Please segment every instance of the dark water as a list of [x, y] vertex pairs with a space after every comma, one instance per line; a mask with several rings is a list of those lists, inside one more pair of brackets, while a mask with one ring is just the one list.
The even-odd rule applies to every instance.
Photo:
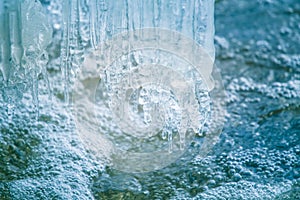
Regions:
[[31, 95], [25, 94], [21, 100], [8, 108], [3, 97], [0, 102], [0, 199], [146, 199], [279, 199], [300, 199], [300, 0], [256, 0], [252, 1], [228, 0], [218, 0], [216, 4], [215, 16], [216, 38], [216, 65], [220, 68], [227, 94], [227, 120], [219, 141], [207, 157], [203, 159], [197, 158], [197, 145], [193, 144], [188, 152], [180, 160], [161, 170], [142, 174], [127, 174], [113, 170], [95, 159], [91, 153], [86, 151], [79, 141], [70, 113], [70, 108], [61, 101], [63, 94], [58, 76], [59, 70], [55, 68], [47, 68], [55, 96], [50, 100], [45, 89], [46, 81], [40, 76], [40, 108], [37, 122], [36, 110], [32, 104]]

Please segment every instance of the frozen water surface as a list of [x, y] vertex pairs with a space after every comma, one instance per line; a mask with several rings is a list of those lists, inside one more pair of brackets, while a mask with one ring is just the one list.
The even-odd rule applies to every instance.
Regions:
[[[136, 174], [120, 172], [108, 166], [106, 160], [99, 160], [82, 145], [76, 131], [71, 108], [64, 103], [68, 97], [69, 87], [72, 83], [72, 78], [84, 49], [76, 49], [77, 43], [83, 47], [93, 45], [88, 43], [90, 35], [86, 29], [86, 17], [82, 15], [79, 25], [74, 17], [65, 20], [72, 24], [69, 32], [76, 35], [80, 29], [80, 37], [74, 37], [65, 44], [53, 43], [48, 46], [49, 60], [46, 73], [41, 70], [35, 73], [21, 68], [16, 68], [14, 75], [10, 70], [11, 83], [6, 82], [6, 69], [0, 72], [1, 95], [0, 100], [0, 199], [212, 199], [300, 199], [300, 36], [300, 2], [296, 0], [256, 0], [252, 1], [226, 0], [218, 0], [215, 5], [216, 49], [216, 64], [221, 70], [222, 78], [227, 94], [227, 109], [226, 122], [219, 140], [208, 155], [204, 158], [200, 155], [201, 137], [197, 137], [188, 150], [180, 159], [165, 168], [152, 172]], [[61, 11], [64, 7], [54, 0], [41, 2], [52, 11], [54, 37], [61, 37], [60, 28], [67, 25], [61, 22]], [[38, 83], [38, 90], [30, 88], [32, 76], [34, 84]], [[97, 42], [102, 37], [95, 35], [91, 37]], [[98, 4], [99, 9], [106, 10], [105, 4]], [[131, 100], [144, 101], [141, 96]], [[84, 13], [86, 7], [83, 3], [80, 7]], [[49, 99], [49, 86], [53, 92]], [[153, 92], [150, 86], [145, 92]], [[69, 52], [76, 56], [68, 57]], [[73, 62], [71, 70], [68, 63]]]

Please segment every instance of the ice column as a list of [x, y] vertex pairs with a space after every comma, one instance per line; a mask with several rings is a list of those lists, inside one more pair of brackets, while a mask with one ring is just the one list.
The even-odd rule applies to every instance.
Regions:
[[[81, 136], [89, 148], [100, 155], [111, 154], [114, 167], [126, 171], [149, 171], [166, 165], [180, 156], [189, 145], [195, 134], [201, 135], [201, 131], [211, 111], [211, 98], [209, 93], [214, 87], [214, 82], [211, 77], [214, 59], [214, 48], [213, 44], [214, 28], [213, 16], [214, 6], [214, 0], [156, 0], [152, 1], [140, 0], [118, 0], [114, 1], [96, 0], [85, 1], [81, 0], [69, 2], [69, 18], [65, 18], [65, 24], [69, 25], [64, 29], [64, 33], [67, 37], [65, 60], [73, 60], [72, 56], [83, 50], [74, 45], [76, 52], [67, 44], [72, 44], [70, 39], [84, 47], [85, 54], [81, 64], [75, 60], [75, 65], [70, 61], [71, 69], [80, 68], [74, 92], [74, 104]], [[79, 28], [85, 26], [88, 20], [88, 29]], [[68, 68], [68, 63], [64, 62], [63, 67]], [[105, 146], [105, 150], [100, 148]]]

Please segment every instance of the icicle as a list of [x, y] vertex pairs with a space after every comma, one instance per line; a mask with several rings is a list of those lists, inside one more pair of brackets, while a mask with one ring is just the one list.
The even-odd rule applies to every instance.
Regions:
[[92, 47], [95, 49], [99, 46], [99, 43], [104, 42], [104, 41], [108, 35], [107, 36], [107, 32], [109, 24], [107, 24], [107, 20], [108, 14], [107, 12], [108, 8], [108, 3], [104, 0], [98, 0], [100, 1], [95, 0], [91, 0], [90, 2], [90, 6], [89, 6], [91, 10], [90, 15], [90, 38]]
[[52, 87], [50, 83], [49, 76], [48, 78], [48, 73], [46, 67], [48, 60], [48, 54], [45, 50], [41, 55], [38, 61], [38, 68], [42, 69], [43, 78], [45, 79], [47, 87], [48, 93], [48, 95], [50, 99], [50, 101], [52, 101], [52, 97], [53, 95], [52, 91]]
[[173, 135], [172, 130], [170, 130], [167, 132], [168, 142], [168, 152], [171, 153], [172, 153], [173, 149]]
[[32, 71], [32, 95], [34, 107], [34, 111], [36, 114], [36, 118], [38, 118], [39, 114], [39, 96], [38, 87], [39, 89], [38, 82], [38, 77], [36, 68], [35, 67]]
[[70, 0], [69, 1], [65, 1], [65, 3], [63, 13], [64, 18], [63, 27], [62, 49], [61, 63], [62, 69], [62, 76], [64, 79], [64, 94], [65, 102], [68, 103], [69, 103], [69, 67], [70, 57], [69, 53], [70, 45], [70, 36], [71, 22], [72, 14], [71, 16], [72, 10], [72, 1]]
[[22, 58], [23, 54], [22, 37], [22, 29], [21, 10], [21, 6], [19, 2], [20, 1], [14, 1], [15, 6], [14, 4], [15, 9], [14, 11], [10, 13], [10, 28], [11, 42], [12, 60], [15, 65], [19, 66], [21, 63]]

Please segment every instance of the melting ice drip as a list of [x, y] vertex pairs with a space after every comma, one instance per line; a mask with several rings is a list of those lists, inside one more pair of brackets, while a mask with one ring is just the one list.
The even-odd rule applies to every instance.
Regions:
[[106, 69], [103, 78], [103, 82], [98, 89], [101, 93], [101, 97], [106, 96], [106, 99], [96, 98], [97, 102], [105, 100], [107, 104], [113, 115], [113, 119], [124, 134], [130, 135], [136, 137], [146, 138], [154, 136], [159, 133], [163, 140], [168, 139], [169, 151], [172, 151], [173, 143], [173, 137], [179, 136], [179, 145], [182, 150], [185, 146], [185, 137], [188, 132], [200, 133], [203, 125], [208, 116], [210, 108], [210, 98], [208, 94], [208, 90], [199, 73], [196, 69], [183, 59], [169, 52], [157, 49], [155, 50], [148, 49], [144, 50], [137, 50], [126, 55], [121, 56]]

